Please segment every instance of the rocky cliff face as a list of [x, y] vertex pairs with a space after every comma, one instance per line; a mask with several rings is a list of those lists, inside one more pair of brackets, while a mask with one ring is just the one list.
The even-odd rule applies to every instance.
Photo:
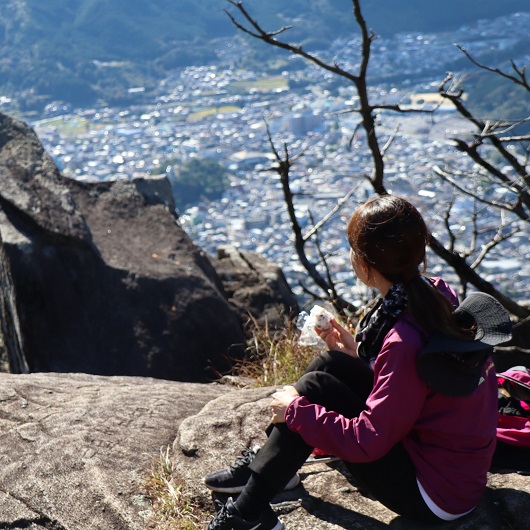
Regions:
[[3, 247], [1, 237], [0, 238], [0, 336], [0, 371], [12, 371], [16, 373], [28, 373], [28, 368], [22, 346], [22, 338], [19, 324], [12, 278], [9, 263]]
[[[164, 180], [117, 181], [94, 184], [81, 183], [62, 176], [32, 130], [21, 122], [0, 114], [0, 232], [3, 242], [1, 256], [2, 304], [2, 320], [4, 341], [12, 371], [44, 371], [136, 375], [188, 381], [207, 381], [229, 367], [229, 356], [239, 357], [243, 341], [243, 314], [260, 312], [260, 305], [235, 303], [228, 294], [210, 259], [194, 245], [180, 226], [175, 214], [169, 184]], [[287, 296], [279, 295], [254, 268], [252, 291], [264, 284], [262, 306], [275, 306], [274, 315], [288, 312], [296, 304], [284, 283]], [[276, 271], [278, 282], [285, 282], [280, 271]]]

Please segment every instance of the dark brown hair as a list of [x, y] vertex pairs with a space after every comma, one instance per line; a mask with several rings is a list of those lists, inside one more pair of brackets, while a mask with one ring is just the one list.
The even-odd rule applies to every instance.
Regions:
[[407, 291], [409, 311], [419, 325], [429, 333], [438, 332], [456, 336], [462, 336], [462, 330], [454, 321], [452, 314], [454, 308], [448, 299], [435, 288], [432, 283], [421, 277], [426, 265], [426, 246], [430, 235], [422, 215], [408, 200], [392, 195], [385, 195], [371, 198], [357, 209], [350, 218], [347, 233], [350, 246], [356, 257], [362, 259], [369, 267], [373, 267], [392, 283], [403, 283]]

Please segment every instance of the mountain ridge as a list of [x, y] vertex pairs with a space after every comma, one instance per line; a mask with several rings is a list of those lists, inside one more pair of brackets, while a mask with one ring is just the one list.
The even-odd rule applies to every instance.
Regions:
[[[25, 100], [29, 106], [42, 107], [42, 101], [58, 100], [80, 105], [98, 101], [128, 104], [127, 88], [153, 85], [173, 69], [190, 65], [211, 64], [217, 61], [216, 49], [220, 38], [238, 38], [253, 46], [259, 46], [236, 30], [223, 10], [235, 13], [235, 8], [226, 0], [203, 0], [200, 4], [189, 0], [154, 0], [148, 3], [137, 0], [48, 0], [45, 4], [38, 0], [0, 1], [0, 94]], [[482, 1], [478, 15], [474, 0], [448, 0], [441, 5], [421, 0], [409, 0], [406, 5], [396, 4], [390, 0], [366, 0], [361, 6], [369, 27], [377, 34], [410, 31], [427, 31], [451, 29], [481, 18], [495, 17], [526, 9], [526, 0]], [[285, 37], [309, 49], [328, 44], [336, 37], [354, 34], [357, 30], [351, 7], [342, 0], [292, 0], [287, 6], [279, 0], [270, 0], [267, 4], [248, 0], [243, 5], [268, 32], [292, 24]], [[259, 45], [260, 57], [275, 51]]]

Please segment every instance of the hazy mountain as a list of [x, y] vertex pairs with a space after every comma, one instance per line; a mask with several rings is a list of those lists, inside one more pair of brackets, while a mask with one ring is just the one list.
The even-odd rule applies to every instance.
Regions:
[[[207, 64], [218, 60], [216, 52], [220, 38], [232, 37], [243, 38], [242, 33], [236, 30], [223, 10], [235, 13], [235, 7], [225, 0], [0, 0], [0, 94], [15, 97], [27, 105], [38, 107], [41, 100], [57, 99], [84, 105], [97, 99], [110, 102], [127, 102], [127, 89], [140, 85], [147, 87], [176, 67], [192, 64]], [[528, 0], [446, 0], [442, 2], [411, 0], [400, 2], [393, 0], [364, 0], [363, 13], [374, 32], [385, 34], [410, 30], [430, 31], [454, 28], [481, 18], [488, 18], [528, 9]], [[309, 48], [322, 47], [338, 36], [351, 34], [357, 30], [352, 13], [352, 2], [345, 0], [270, 0], [266, 2], [247, 0], [243, 3], [254, 17], [268, 30], [274, 30], [286, 25], [294, 25], [284, 36]], [[259, 48], [261, 56], [273, 50], [263, 45]], [[252, 39], [244, 39], [253, 45]]]

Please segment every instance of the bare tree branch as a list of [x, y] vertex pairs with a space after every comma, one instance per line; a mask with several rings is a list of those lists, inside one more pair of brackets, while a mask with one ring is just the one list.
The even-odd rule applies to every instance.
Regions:
[[[498, 136], [505, 134], [517, 127], [526, 123], [530, 122], [530, 117], [514, 121], [502, 120], [497, 121], [495, 124], [491, 125], [489, 121], [485, 122], [488, 124], [488, 128], [482, 131], [480, 135], [481, 137], [485, 137], [491, 134], [497, 135], [500, 139], [504, 141], [511, 141], [509, 140], [504, 140], [502, 136]], [[530, 135], [526, 135], [526, 136], [519, 137], [521, 141], [530, 140]]]
[[366, 78], [371, 46], [374, 35], [369, 32], [360, 7], [360, 0], [352, 0], [355, 18], [361, 30], [362, 37], [361, 52], [361, 58], [358, 76], [336, 65], [325, 62], [315, 55], [307, 52], [300, 46], [281, 41], [275, 38], [278, 32], [266, 32], [249, 14], [243, 6], [243, 1], [226, 0], [236, 8], [247, 21], [253, 29], [243, 26], [230, 13], [226, 13], [234, 25], [239, 29], [250, 35], [271, 45], [288, 51], [306, 59], [323, 69], [348, 80], [356, 86], [360, 101], [360, 108], [361, 122], [366, 134], [368, 146], [371, 152], [374, 166], [370, 180], [375, 191], [379, 194], [387, 194], [384, 184], [384, 161], [380, 150], [378, 138], [376, 134], [376, 127], [374, 115], [374, 108], [370, 103]]
[[399, 130], [400, 126], [399, 123], [395, 128], [391, 135], [389, 137], [384, 145], [381, 149], [381, 153], [383, 157], [386, 153], [386, 152], [390, 147], [394, 140]]
[[[463, 194], [468, 196], [486, 205], [499, 209], [514, 213], [522, 220], [526, 222], [530, 222], [530, 217], [519, 204], [511, 204], [488, 200], [484, 196], [477, 194], [474, 190], [471, 191], [461, 185], [454, 179], [450, 173], [435, 165], [433, 168], [433, 172], [446, 182]], [[459, 175], [464, 176], [470, 177], [470, 175]], [[506, 189], [511, 190], [508, 185]]]
[[455, 252], [455, 247], [456, 237], [452, 230], [450, 226], [450, 216], [452, 208], [454, 204], [454, 195], [450, 200], [445, 210], [443, 219], [446, 230], [449, 237], [449, 249], [451, 252]]
[[242, 1], [226, 0], [231, 4], [238, 8], [244, 17], [254, 28], [257, 33], [258, 34], [254, 33], [238, 23], [226, 9], [225, 12], [230, 18], [232, 22], [237, 28], [246, 33], [254, 37], [260, 35], [263, 37], [273, 37], [287, 30], [292, 28], [292, 26], [285, 26], [274, 32], [264, 32], [257, 22], [242, 8]]
[[[468, 258], [476, 251], [480, 231], [479, 230], [477, 221], [478, 217], [478, 210], [476, 206], [476, 202], [474, 202], [473, 208], [473, 212], [471, 218], [471, 224], [473, 228], [472, 232], [471, 241], [467, 251], [464, 255]], [[471, 268], [475, 268], [472, 266], [471, 264]]]
[[[513, 179], [509, 177], [501, 170], [496, 167], [478, 152], [478, 148], [481, 144], [482, 140], [478, 139], [474, 142], [470, 143], [457, 138], [450, 138], [457, 149], [463, 152], [478, 165], [485, 169], [487, 173], [497, 178], [499, 182], [516, 191], [517, 195], [517, 202], [511, 206], [511, 210], [523, 220], [528, 220], [530, 209], [530, 195], [528, 188], [529, 183], [524, 181], [521, 185]], [[524, 173], [524, 166], [517, 162], [517, 167], [514, 168], [516, 171], [522, 167]], [[494, 139], [494, 143], [501, 145], [499, 141]], [[479, 201], [483, 199], [474, 194]], [[494, 138], [494, 135], [488, 138]], [[502, 150], [506, 151], [503, 146]]]
[[526, 78], [526, 67], [519, 68], [513, 60], [510, 61], [513, 69], [516, 74], [515, 76], [508, 74], [497, 68], [493, 68], [482, 64], [477, 61], [462, 45], [456, 44], [457, 48], [461, 50], [471, 62], [480, 68], [497, 74], [505, 78], [510, 80], [516, 84], [521, 86], [530, 92], [530, 86], [528, 81]]
[[[315, 235], [315, 245], [320, 258], [321, 262], [324, 267], [326, 273], [326, 277], [330, 288], [328, 291], [328, 295], [334, 307], [341, 307], [341, 305], [338, 301], [340, 297], [337, 292], [334, 281], [331, 274], [326, 257], [322, 251], [320, 243], [319, 233], [316, 230]], [[314, 218], [311, 212], [309, 210], [309, 216], [313, 224], [315, 223]]]
[[[284, 158], [281, 157], [273, 142], [268, 124], [266, 122], [266, 130], [271, 150], [277, 161], [277, 165], [270, 169], [277, 172], [280, 177], [285, 202], [287, 206], [289, 217], [295, 240], [294, 243], [298, 258], [300, 262], [317, 286], [321, 288], [327, 295], [327, 299], [329, 299], [339, 313], [344, 315], [344, 310], [352, 311], [355, 307], [342, 297], [338, 295], [334, 283], [323, 277], [319, 272], [315, 264], [310, 261], [305, 250], [306, 240], [303, 235], [301, 227], [298, 221], [294, 204], [294, 195], [290, 187], [290, 171], [293, 161], [290, 157], [287, 146], [284, 142]], [[324, 260], [325, 266], [327, 271], [327, 265]]]
[[357, 123], [351, 136], [349, 142], [349, 147], [351, 148], [356, 134], [358, 130], [362, 125], [362, 123], [360, 122], [358, 123]]
[[236, 27], [245, 33], [266, 43], [288, 51], [305, 58], [318, 66], [335, 74], [348, 79], [353, 82], [356, 82], [358, 78], [349, 72], [341, 68], [335, 64], [330, 64], [323, 61], [313, 54], [306, 52], [301, 46], [287, 43], [276, 39], [276, 36], [291, 27], [284, 27], [279, 30], [272, 32], [267, 32], [252, 18], [244, 7], [242, 1], [226, 0], [231, 4], [236, 7], [245, 19], [250, 23], [254, 30], [249, 29], [238, 22], [235, 17], [225, 10], [225, 12]]
[[304, 235], [304, 240], [308, 240], [323, 227], [325, 223], [329, 221], [346, 203], [357, 190], [359, 185], [350, 190], [350, 191], [338, 200], [337, 203], [332, 210], [321, 219], [309, 232]]
[[497, 233], [491, 241], [487, 244], [483, 246], [480, 253], [472, 264], [470, 265], [472, 269], [476, 269], [482, 262], [490, 251], [504, 241], [509, 240], [512, 236], [521, 231], [519, 228], [514, 229], [510, 232], [502, 234], [503, 226], [501, 225]]
[[431, 235], [429, 241], [429, 245], [433, 251], [455, 270], [459, 277], [472, 284], [479, 290], [491, 295], [495, 298], [511, 313], [518, 318], [525, 318], [530, 314], [530, 310], [500, 292], [489, 282], [472, 269], [466, 261], [456, 253], [449, 251], [436, 239]]
[[[463, 90], [453, 87], [446, 88], [447, 83], [454, 77], [450, 73], [442, 83], [439, 88], [439, 93], [445, 98], [451, 101], [457, 110], [465, 119], [474, 124], [479, 131], [484, 131], [487, 127], [487, 123], [473, 115], [466, 107], [463, 102]], [[503, 144], [496, 135], [489, 135], [485, 137], [493, 146], [496, 150], [508, 163], [522, 179], [526, 188], [530, 187], [530, 176], [523, 165], [517, 159]], [[476, 147], [467, 147], [466, 143], [460, 140], [455, 140], [460, 147], [479, 164], [482, 165], [502, 179], [500, 172], [490, 164], [489, 164], [477, 154]], [[527, 191], [523, 203], [530, 205], [530, 196]]]
[[530, 141], [530, 135], [524, 135], [526, 136], [521, 136], [503, 137], [499, 137], [499, 141], [506, 143], [513, 143], [517, 142]]
[[[373, 165], [369, 180], [375, 192], [381, 196], [387, 193], [384, 182], [384, 158], [385, 148], [381, 149], [376, 131], [376, 111], [385, 110], [402, 113], [405, 109], [397, 105], [373, 105], [370, 101], [367, 84], [367, 73], [374, 34], [369, 31], [361, 11], [360, 0], [352, 0], [354, 16], [361, 33], [360, 63], [357, 74], [346, 71], [336, 63], [327, 63], [315, 55], [307, 52], [300, 46], [281, 41], [277, 37], [289, 28], [284, 27], [274, 32], [266, 32], [247, 12], [240, 1], [228, 0], [241, 14], [250, 26], [243, 26], [232, 15], [228, 14], [235, 26], [251, 36], [271, 45], [285, 50], [304, 58], [319, 67], [351, 82], [355, 85], [359, 99], [360, 126], [364, 129]], [[487, 160], [476, 151], [483, 141], [489, 142], [514, 170], [523, 182], [518, 191], [518, 202], [512, 206], [514, 211], [528, 204], [527, 200], [530, 178], [525, 167], [507, 147], [497, 134], [492, 134], [491, 125], [473, 115], [463, 103], [463, 90], [459, 89], [454, 74], [449, 74], [440, 86], [439, 92], [442, 97], [452, 102], [459, 113], [479, 130], [477, 141], [469, 146], [460, 143], [461, 150], [470, 156], [476, 163], [485, 168], [489, 167]], [[454, 269], [463, 282], [473, 284], [478, 290], [491, 294], [510, 312], [518, 318], [525, 318], [530, 314], [530, 310], [501, 293], [491, 284], [473, 270], [464, 258], [454, 251], [446, 249], [431, 233], [429, 240], [429, 246], [438, 256]], [[280, 176], [295, 236], [295, 242], [302, 264], [306, 261], [308, 271], [313, 270], [323, 285], [327, 283], [307, 260], [304, 253], [304, 240], [294, 212], [293, 194], [289, 186], [288, 176], [291, 163], [286, 145], [284, 148], [284, 158], [279, 157], [278, 153], [273, 148], [278, 164], [277, 170]], [[509, 178], [490, 164], [496, 177], [507, 186], [514, 186], [513, 179]], [[517, 77], [511, 76], [521, 84], [527, 86], [525, 71], [512, 64]]]

